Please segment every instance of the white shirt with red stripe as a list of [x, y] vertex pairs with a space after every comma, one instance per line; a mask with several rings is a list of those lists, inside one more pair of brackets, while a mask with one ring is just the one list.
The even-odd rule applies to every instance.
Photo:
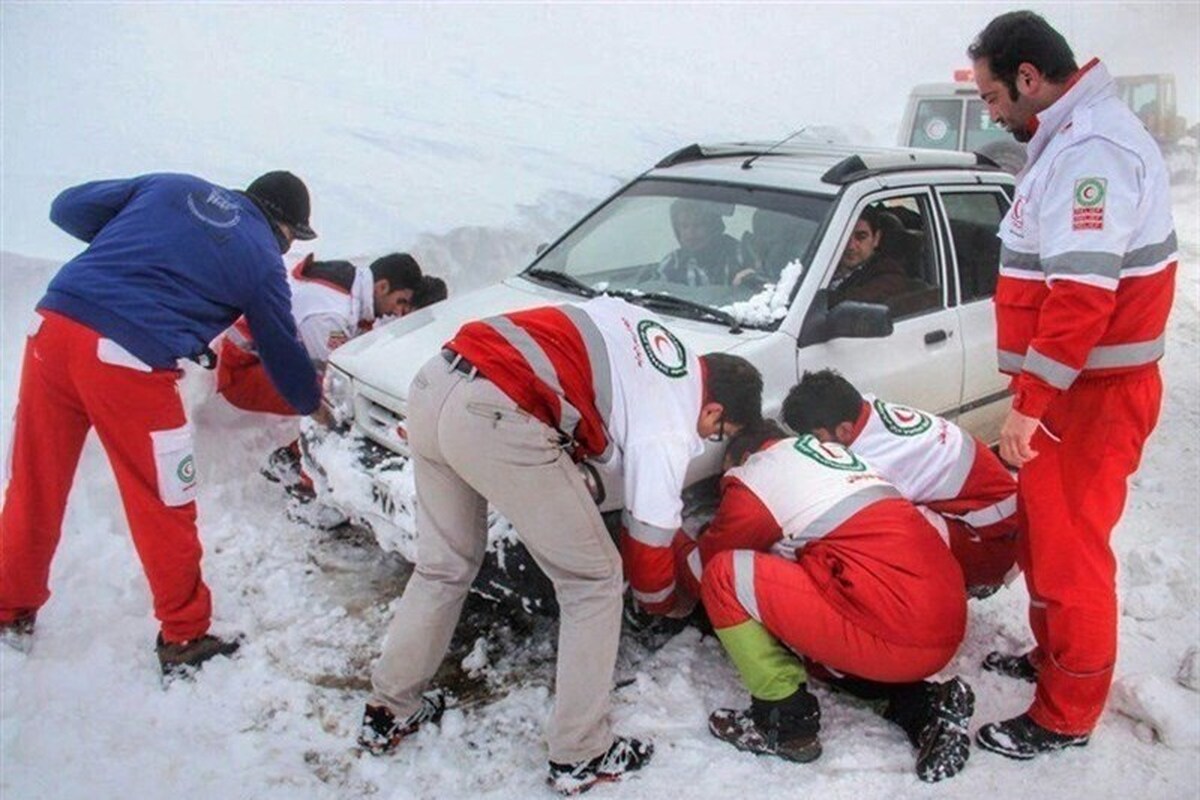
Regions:
[[621, 548], [635, 598], [653, 612], [672, 608], [675, 577], [671, 541], [682, 520], [682, 492], [689, 462], [703, 451], [703, 442], [696, 430], [703, 398], [704, 379], [700, 360], [653, 313], [622, 300], [604, 295], [581, 303], [530, 309], [466, 324], [446, 346], [462, 356], [523, 409], [572, 439], [576, 457], [601, 460], [623, 476], [626, 533]]
[[[356, 267], [353, 286], [348, 290], [335, 283], [306, 276], [303, 269], [314, 260], [310, 254], [295, 265], [289, 276], [292, 299], [292, 312], [299, 335], [311, 360], [318, 364], [327, 362], [333, 349], [370, 328], [374, 321], [373, 275], [368, 268]], [[226, 335], [227, 340], [246, 352], [255, 353], [253, 340], [244, 318], [240, 318]]]
[[940, 513], [959, 518], [976, 529], [983, 538], [1011, 534], [1016, 524], [1016, 481], [996, 456], [984, 444], [944, 418], [902, 405], [885, 402], [867, 393], [849, 447], [899, 490], [906, 499]]
[[1037, 116], [1025, 167], [1019, 177], [1015, 200], [999, 229], [1003, 245], [996, 297], [1000, 370], [1014, 375], [1014, 409], [1028, 416], [1040, 417], [1053, 398], [1070, 387], [1079, 374], [1106, 375], [1138, 369], [1155, 363], [1163, 354], [1166, 320], [1172, 303], [1178, 252], [1171, 210], [1168, 173], [1158, 146], [1137, 117], [1118, 98], [1112, 78], [1096, 59], [1077, 72], [1064, 95]]

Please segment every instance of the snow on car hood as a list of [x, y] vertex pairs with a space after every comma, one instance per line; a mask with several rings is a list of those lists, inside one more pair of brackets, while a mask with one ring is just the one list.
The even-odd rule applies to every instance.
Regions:
[[[349, 374], [357, 381], [394, 397], [405, 398], [412, 379], [425, 362], [440, 351], [443, 345], [468, 321], [538, 306], [582, 301], [580, 297], [545, 287], [519, 277], [512, 277], [500, 283], [459, 295], [415, 312], [354, 339], [336, 350], [330, 360], [331, 364]], [[745, 330], [735, 336], [721, 325], [660, 314], [684, 343], [698, 353], [732, 350], [767, 335], [769, 331]]]

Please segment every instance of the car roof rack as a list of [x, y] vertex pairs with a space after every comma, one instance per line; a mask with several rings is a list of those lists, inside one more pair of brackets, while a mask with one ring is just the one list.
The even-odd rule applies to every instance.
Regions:
[[864, 148], [823, 142], [786, 144], [771, 150], [772, 144], [763, 142], [740, 142], [712, 145], [690, 144], [671, 153], [657, 163], [655, 168], [666, 168], [686, 163], [720, 158], [788, 156], [793, 157], [813, 156], [829, 158], [840, 154], [845, 156], [825, 172], [821, 179], [826, 183], [841, 185], [872, 175], [913, 170], [982, 168], [1001, 169], [992, 159], [974, 152], [932, 150]]
[[842, 185], [876, 175], [917, 170], [958, 169], [971, 168], [1000, 169], [997, 163], [987, 156], [974, 152], [925, 150], [893, 150], [861, 155], [848, 156], [823, 173], [821, 181], [836, 185]]

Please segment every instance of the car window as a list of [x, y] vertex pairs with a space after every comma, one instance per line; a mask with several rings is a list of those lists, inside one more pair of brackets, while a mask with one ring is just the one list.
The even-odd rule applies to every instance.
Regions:
[[787, 296], [803, 274], [832, 203], [831, 198], [748, 187], [647, 179], [633, 183], [539, 257], [531, 268], [532, 279], [546, 278], [544, 271], [560, 272], [589, 289], [632, 296], [663, 295], [683, 301], [677, 309], [656, 305], [655, 311], [688, 315], [682, 304], [695, 304], [732, 315], [744, 324], [770, 328], [786, 314], [787, 304], [776, 299]]
[[914, 119], [913, 128], [910, 134], [909, 145], [913, 147], [949, 150], [959, 149], [962, 102], [957, 99], [931, 99], [919, 101]]
[[1006, 143], [1011, 141], [1011, 134], [997, 124], [993, 123], [983, 101], [979, 100], [971, 100], [967, 102], [966, 115], [965, 138], [965, 151], [977, 151], [992, 142], [1001, 141]]
[[920, 194], [896, 196], [868, 203], [859, 213], [845, 235], [841, 254], [829, 283], [831, 305], [848, 301], [886, 304], [893, 319], [902, 319], [944, 308], [942, 281], [933, 233], [931, 209], [928, 195]]
[[1000, 190], [967, 192], [942, 192], [942, 199], [950, 229], [957, 265], [957, 271], [963, 303], [991, 297], [995, 291], [999, 263], [1000, 241], [997, 235], [998, 227], [1008, 207], [1007, 197]]

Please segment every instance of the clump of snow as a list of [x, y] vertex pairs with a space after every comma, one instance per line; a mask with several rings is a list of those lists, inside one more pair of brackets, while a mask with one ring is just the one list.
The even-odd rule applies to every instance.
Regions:
[[1109, 707], [1148, 726], [1163, 743], [1174, 748], [1200, 748], [1200, 695], [1181, 686], [1170, 679], [1159, 675], [1133, 674], [1123, 676], [1114, 681], [1110, 696]]
[[784, 267], [777, 282], [767, 284], [757, 293], [747, 300], [736, 302], [720, 308], [743, 324], [761, 326], [783, 319], [786, 315], [793, 290], [805, 270], [805, 266], [798, 260], [794, 260]]

